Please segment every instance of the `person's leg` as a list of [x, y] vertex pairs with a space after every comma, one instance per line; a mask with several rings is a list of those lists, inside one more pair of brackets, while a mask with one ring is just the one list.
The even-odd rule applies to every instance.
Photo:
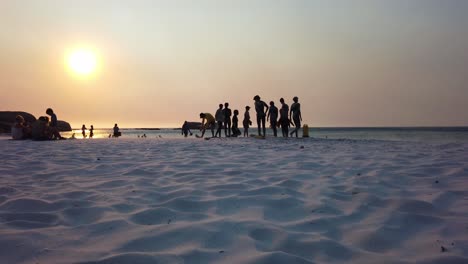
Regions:
[[297, 138], [298, 136], [298, 131], [299, 131], [301, 127], [301, 123], [299, 118], [298, 118], [294, 120], [294, 123], [296, 127], [295, 130], [295, 134]]
[[215, 135], [214, 132], [215, 123], [212, 123], [211, 125], [211, 129], [212, 137], [216, 136]]
[[265, 117], [262, 117], [262, 122], [263, 136], [266, 137], [266, 132], [265, 121], [266, 123]]
[[271, 121], [271, 126], [273, 131], [274, 137], [277, 137], [277, 122], [274, 120]]
[[232, 125], [231, 120], [228, 120], [227, 124], [228, 128], [228, 136], [231, 136], [232, 132], [232, 128], [231, 130]]
[[261, 136], [261, 118], [258, 114], [257, 117], [257, 121], [258, 131], [258, 135]]

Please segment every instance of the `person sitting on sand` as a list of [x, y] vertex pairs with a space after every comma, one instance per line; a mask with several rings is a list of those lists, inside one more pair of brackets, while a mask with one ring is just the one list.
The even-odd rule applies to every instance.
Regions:
[[120, 133], [119, 128], [117, 124], [118, 123], [116, 123], [113, 128], [113, 135], [111, 136], [116, 137], [122, 136], [121, 135], [121, 131]]
[[298, 102], [298, 98], [296, 95], [293, 99], [294, 103], [291, 106], [290, 112], [289, 114], [289, 118], [291, 121], [291, 116], [292, 114], [292, 119], [294, 123], [295, 127], [295, 129], [290, 133], [291, 137], [294, 133], [298, 138], [298, 131], [301, 127], [302, 115], [301, 117], [300, 103]]
[[200, 118], [202, 118], [202, 124], [200, 130], [202, 130], [201, 138], [203, 138], [204, 135], [207, 128], [209, 128], [211, 129], [212, 137], [214, 137], [214, 133], [215, 119], [210, 113], [200, 113]]
[[223, 110], [224, 116], [224, 125], [225, 135], [226, 137], [230, 137], [231, 135], [231, 125], [232, 125], [231, 121], [231, 117], [232, 113], [231, 109], [227, 108], [229, 107], [229, 103], [226, 102], [224, 105], [224, 112]]
[[86, 132], [87, 128], [86, 128], [85, 124], [83, 124], [81, 130], [82, 130], [82, 134], [83, 138], [84, 138], [88, 137], [86, 136]]
[[181, 131], [182, 129], [182, 135], [184, 135], [184, 137], [187, 137], [190, 132], [190, 135], [192, 135], [192, 132], [191, 132], [187, 121], [185, 121], [183, 125]]
[[236, 108], [233, 113], [234, 113], [232, 120], [232, 135], [233, 137], [237, 137], [241, 135], [241, 133], [238, 127], [238, 118], [239, 112]]
[[279, 112], [280, 113], [280, 117], [278, 122], [278, 126], [281, 126], [282, 130], [282, 136], [284, 137], [288, 137], [288, 132], [290, 124], [290, 121], [288, 117], [289, 107], [285, 102], [283, 98], [280, 98], [280, 102], [282, 105], [282, 106]]
[[270, 106], [267, 117], [267, 121], [270, 120], [270, 124], [274, 134], [274, 137], [277, 137], [277, 126], [278, 112], [278, 108], [275, 106], [273, 101], [271, 101], [270, 104]]
[[244, 133], [244, 137], [248, 137], [249, 136], [248, 133], [249, 126], [252, 125], [252, 121], [251, 121], [249, 112], [250, 108], [251, 107], [247, 106], [244, 108], [246, 109], [244, 115], [243, 123]]
[[24, 119], [21, 115], [17, 115], [15, 118], [15, 122], [12, 127], [11, 130], [12, 139], [17, 140], [25, 139], [26, 138], [26, 134], [25, 131], [26, 127], [24, 125]]
[[44, 116], [40, 116], [32, 125], [32, 139], [35, 140], [50, 140], [52, 136], [52, 131], [49, 126], [49, 122], [48, 117]]
[[89, 138], [93, 138], [94, 134], [93, 130], [94, 132], [94, 128], [92, 124], [90, 127], [89, 133], [90, 132]]
[[219, 137], [221, 137], [221, 132], [223, 125], [224, 119], [225, 119], [223, 111], [223, 104], [219, 104], [219, 107], [215, 114], [215, 118], [217, 123], [217, 129], [215, 135], [216, 138], [219, 134]]
[[57, 125], [58, 122], [57, 117], [53, 110], [50, 108], [48, 108], [45, 113], [52, 117], [51, 118], [49, 128], [51, 132], [52, 136], [52, 139], [66, 139], [60, 135]]
[[[256, 95], [253, 99], [255, 102], [255, 109], [257, 114], [257, 118], [258, 132], [259, 136], [261, 136], [265, 137], [266, 136], [266, 132], [265, 123], [266, 111], [267, 113], [269, 108], [268, 106], [264, 101], [260, 100], [260, 96]], [[262, 134], [262, 129], [263, 131], [263, 136]]]

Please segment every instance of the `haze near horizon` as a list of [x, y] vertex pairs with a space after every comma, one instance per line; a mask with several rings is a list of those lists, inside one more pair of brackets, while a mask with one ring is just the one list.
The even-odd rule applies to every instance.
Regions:
[[199, 112], [215, 112], [219, 103], [229, 102], [232, 109], [238, 109], [242, 115], [246, 105], [253, 105], [253, 96], [259, 94], [266, 103], [272, 100], [278, 105], [282, 96], [290, 105], [294, 96], [299, 96], [305, 123], [314, 126], [468, 126], [468, 80], [465, 72], [468, 67], [468, 18], [465, 14], [468, 2], [459, 0], [438, 1], [434, 0], [396, 1], [363, 0], [353, 1], [239, 1], [225, 2], [211, 0], [193, 1], [95, 1], [7, 0], [0, 2], [0, 89], [0, 110], [22, 110], [38, 116], [45, 115], [46, 107], [52, 107], [60, 119], [68, 121], [76, 128], [84, 124], [110, 128], [116, 122], [121, 127], [178, 127], [184, 120], [199, 121]]

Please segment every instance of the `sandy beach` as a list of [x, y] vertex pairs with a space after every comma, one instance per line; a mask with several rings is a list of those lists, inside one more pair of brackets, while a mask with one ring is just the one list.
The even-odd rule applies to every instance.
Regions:
[[0, 263], [306, 263], [468, 263], [468, 144], [436, 144], [397, 141], [314, 139], [214, 139], [210, 140], [153, 138], [143, 139], [114, 139], [72, 140], [47, 142], [0, 140]]

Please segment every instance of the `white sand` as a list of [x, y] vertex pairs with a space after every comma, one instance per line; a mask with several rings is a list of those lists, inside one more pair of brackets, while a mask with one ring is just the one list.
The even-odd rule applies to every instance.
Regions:
[[0, 140], [0, 263], [310, 263], [468, 263], [468, 145], [453, 144], [439, 145], [399, 142], [296, 139], [289, 140], [275, 139], [261, 140], [249, 138], [228, 140], [166, 139], [104, 139], [43, 142]]

